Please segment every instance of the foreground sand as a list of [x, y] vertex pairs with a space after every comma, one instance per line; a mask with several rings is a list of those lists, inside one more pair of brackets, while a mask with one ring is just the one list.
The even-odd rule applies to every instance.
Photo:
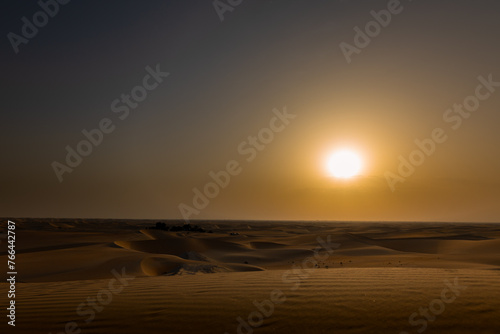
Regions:
[[[173, 232], [145, 229], [154, 222], [92, 221], [27, 221], [18, 219], [17, 223], [18, 279], [16, 298], [17, 309], [16, 328], [8, 326], [5, 319], [0, 325], [1, 333], [226, 333], [421, 333], [498, 333], [500, 325], [500, 224], [388, 223], [223, 222], [198, 224], [214, 233]], [[1, 248], [0, 262], [7, 263], [5, 248]], [[6, 296], [7, 284], [1, 283], [2, 296]], [[0, 305], [5, 311], [7, 298], [2, 297]]]

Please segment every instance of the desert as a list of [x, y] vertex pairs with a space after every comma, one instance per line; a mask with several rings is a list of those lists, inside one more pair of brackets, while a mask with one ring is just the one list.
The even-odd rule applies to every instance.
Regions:
[[[192, 333], [332, 333], [496, 333], [500, 325], [499, 309], [500, 303], [500, 224], [482, 224], [396, 222], [200, 221], [187, 226], [171, 221], [16, 219], [16, 333]], [[7, 263], [7, 253], [2, 251], [1, 261]]]

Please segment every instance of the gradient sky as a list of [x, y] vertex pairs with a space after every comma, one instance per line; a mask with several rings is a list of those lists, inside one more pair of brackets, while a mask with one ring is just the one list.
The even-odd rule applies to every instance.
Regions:
[[[15, 53], [7, 36], [9, 32], [21, 34], [23, 15], [31, 21], [40, 5], [11, 0], [2, 2], [3, 43], [0, 55], [2, 80], [0, 217], [180, 218], [179, 204], [192, 205], [194, 187], [200, 189], [211, 180], [208, 172], [222, 170], [230, 160], [239, 161], [242, 171], [192, 219], [420, 220], [443, 221], [500, 221], [500, 130], [500, 87], [455, 131], [442, 118], [446, 110], [475, 92], [479, 76], [500, 81], [499, 1], [429, 0], [400, 1], [403, 10], [348, 63], [339, 46], [343, 42], [353, 44], [356, 25], [362, 29], [373, 19], [369, 11], [387, 9], [387, 1], [294, 0], [256, 1], [244, 0], [220, 19], [211, 1], [73, 1], [59, 7], [59, 12]], [[409, 178], [391, 191], [384, 175], [388, 171], [397, 173], [400, 155], [407, 158], [416, 147], [413, 140], [429, 138], [434, 128], [442, 128], [449, 137]], [[95, 129], [103, 118], [111, 119], [116, 128], [60, 183], [51, 165], [55, 161], [64, 163], [67, 145], [74, 147], [85, 138], [80, 131]], [[156, 67], [171, 74], [121, 121], [109, 106], [113, 101], [142, 83], [146, 66]], [[239, 144], [269, 125], [274, 110], [285, 108], [296, 117], [250, 163], [238, 151]], [[324, 171], [327, 153], [343, 147], [355, 148], [365, 160], [362, 175], [352, 180], [334, 180]]]

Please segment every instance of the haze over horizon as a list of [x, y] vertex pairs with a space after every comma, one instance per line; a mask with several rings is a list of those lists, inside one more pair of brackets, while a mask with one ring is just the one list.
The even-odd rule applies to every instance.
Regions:
[[[1, 58], [4, 110], [1, 114], [1, 217], [182, 219], [180, 204], [196, 209], [189, 219], [199, 219], [500, 222], [500, 157], [498, 153], [500, 112], [500, 46], [494, 42], [500, 30], [499, 3], [493, 0], [469, 1], [401, 1], [399, 13], [363, 48], [346, 59], [340, 43], [355, 45], [356, 26], [363, 30], [374, 17], [372, 13], [387, 10], [389, 1], [333, 1], [279, 0], [263, 2], [244, 1], [223, 14], [223, 22], [211, 1], [168, 2], [148, 1], [68, 2], [16, 52], [7, 36], [3, 39]], [[330, 176], [325, 163], [332, 152], [345, 148], [355, 151], [363, 159], [360, 174], [347, 180]], [[7, 1], [2, 16], [4, 36], [12, 32], [20, 36], [25, 15], [30, 21], [40, 5]], [[104, 135], [91, 137], [100, 143], [69, 172], [56, 176], [54, 161], [67, 166], [67, 146], [75, 150], [81, 141], [88, 139], [81, 130], [92, 131], [98, 127]], [[400, 176], [402, 156], [407, 162], [418, 147], [416, 139], [429, 153], [412, 157], [423, 161], [402, 182], [388, 183], [387, 172]], [[139, 85], [147, 95], [135, 104], [123, 98]], [[197, 195], [211, 181], [219, 188], [204, 200]], [[478, 105], [472, 113], [456, 106], [472, 101], [470, 96], [477, 96]], [[432, 137], [443, 142], [428, 144]]]

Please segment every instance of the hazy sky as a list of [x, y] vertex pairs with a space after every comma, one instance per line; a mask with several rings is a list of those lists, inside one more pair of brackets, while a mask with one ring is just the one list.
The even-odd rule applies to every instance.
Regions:
[[[500, 2], [492, 0], [454, 0], [382, 1], [298, 0], [255, 1], [219, 0], [218, 13], [212, 1], [72, 1], [56, 8], [51, 0], [46, 1], [53, 17], [38, 13], [41, 5], [10, 0], [2, 2], [2, 27], [4, 36], [0, 55], [2, 79], [0, 216], [40, 217], [181, 218], [180, 204], [193, 208], [191, 219], [278, 219], [500, 221], [500, 130], [500, 19]], [[324, 166], [329, 154], [339, 148], [354, 149], [363, 159], [362, 175], [350, 180], [333, 179]], [[203, 192], [206, 184], [213, 181], [209, 173], [227, 169], [228, 162], [234, 173], [225, 189], [208, 188], [217, 195], [193, 205], [194, 187]], [[75, 150], [85, 137], [81, 130], [90, 131], [98, 144], [74, 169], [67, 165], [67, 146]], [[387, 171], [399, 176], [400, 156], [419, 164], [404, 182], [389, 184]], [[436, 130], [441, 141], [428, 156], [416, 152], [415, 140], [429, 139]], [[102, 135], [91, 131], [101, 126], [109, 132]], [[359, 37], [355, 27], [364, 33], [368, 23], [369, 35]], [[79, 148], [87, 154], [90, 148], [84, 142]], [[250, 136], [258, 137], [253, 150]]]

